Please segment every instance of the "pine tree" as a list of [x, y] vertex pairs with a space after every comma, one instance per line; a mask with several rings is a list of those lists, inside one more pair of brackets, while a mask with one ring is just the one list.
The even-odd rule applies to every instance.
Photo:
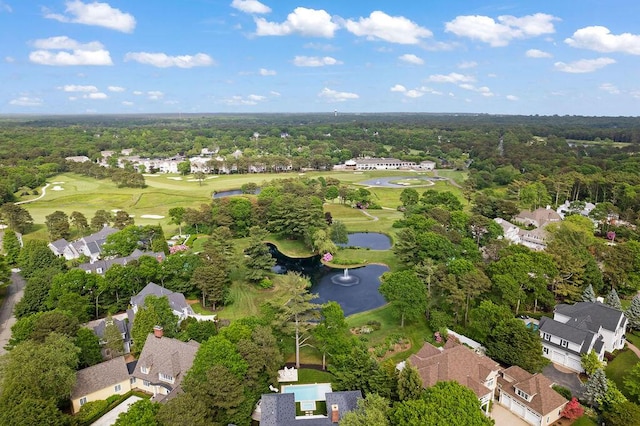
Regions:
[[590, 283], [584, 290], [580, 299], [584, 302], [596, 302], [596, 296], [592, 285]]
[[582, 386], [583, 386], [583, 398], [592, 406], [602, 401], [607, 393], [609, 384], [603, 369], [597, 369]]
[[255, 226], [250, 229], [250, 239], [249, 246], [244, 250], [245, 258], [245, 266], [247, 267], [246, 278], [253, 282], [258, 282], [263, 279], [275, 264], [276, 260], [272, 256], [267, 245], [265, 244], [264, 240], [266, 239], [267, 233], [260, 227]]
[[105, 348], [109, 349], [111, 359], [122, 354], [123, 352], [123, 344], [124, 344], [121, 332], [115, 324], [111, 316], [108, 316], [105, 320], [105, 329], [103, 339], [106, 343], [105, 344]]
[[640, 295], [636, 294], [632, 300], [630, 305], [626, 311], [625, 310], [625, 315], [628, 320], [629, 327], [634, 330], [640, 330]]
[[20, 251], [21, 246], [16, 233], [12, 230], [7, 228], [4, 232], [3, 240], [3, 249], [6, 256], [7, 264], [14, 265], [17, 261]]
[[617, 293], [615, 289], [612, 289], [604, 301], [604, 305], [605, 304], [613, 308], [621, 311], [622, 309], [621, 303]]
[[405, 364], [398, 377], [398, 396], [401, 402], [402, 401], [419, 399], [423, 390], [422, 380], [416, 368], [409, 364]]

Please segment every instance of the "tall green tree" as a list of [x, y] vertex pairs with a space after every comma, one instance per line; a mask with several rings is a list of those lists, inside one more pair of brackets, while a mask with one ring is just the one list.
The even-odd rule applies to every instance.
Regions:
[[124, 351], [124, 342], [121, 331], [115, 323], [112, 317], [109, 315], [105, 320], [105, 328], [104, 333], [102, 338], [105, 343], [104, 344], [105, 349], [107, 349], [111, 359], [118, 356], [122, 355]]
[[210, 253], [206, 262], [202, 265], [197, 267], [194, 271], [191, 281], [200, 291], [202, 295], [202, 302], [203, 306], [211, 305], [215, 311], [217, 305], [224, 304], [230, 289], [231, 281], [223, 258], [216, 253]]
[[128, 410], [120, 413], [115, 421], [114, 426], [156, 426], [160, 424], [156, 419], [156, 416], [161, 408], [160, 404], [153, 402], [148, 399], [140, 399], [131, 405]]
[[172, 224], [178, 225], [179, 229], [179, 235], [182, 235], [182, 224], [184, 220], [184, 216], [185, 210], [183, 207], [175, 207], [170, 209], [169, 209], [168, 213], [171, 219], [170, 222]]
[[113, 219], [113, 215], [109, 212], [102, 209], [98, 209], [95, 213], [90, 222], [90, 226], [92, 231], [98, 231], [104, 227], [109, 225]]
[[330, 227], [330, 236], [332, 241], [336, 244], [348, 244], [348, 232], [345, 224], [341, 221], [333, 221]]
[[296, 368], [300, 368], [300, 348], [312, 337], [308, 333], [311, 327], [310, 321], [317, 319], [319, 305], [312, 302], [318, 295], [307, 293], [311, 283], [299, 274], [291, 271], [286, 274], [278, 277], [280, 287], [284, 289], [289, 298], [284, 305], [274, 306], [277, 311], [276, 322], [276, 326], [285, 332], [294, 336], [295, 348], [295, 358]]
[[50, 214], [45, 217], [45, 224], [47, 228], [49, 235], [50, 241], [54, 241], [63, 238], [68, 238], [70, 234], [70, 230], [69, 219], [66, 213], [58, 210]]
[[331, 356], [340, 353], [344, 353], [348, 351], [350, 342], [348, 335], [349, 328], [344, 316], [344, 313], [340, 305], [334, 301], [329, 301], [321, 307], [321, 318], [317, 325], [312, 329], [312, 334], [317, 347], [322, 354], [322, 365], [323, 371], [326, 367], [326, 362], [327, 354]]
[[538, 333], [526, 327], [523, 321], [516, 318], [512, 318], [498, 324], [488, 335], [485, 344], [488, 356], [498, 361], [511, 365], [517, 365], [533, 374], [541, 371], [548, 361], [542, 354], [542, 345]]
[[15, 231], [8, 228], [4, 230], [4, 234], [2, 238], [3, 248], [5, 255], [6, 260], [9, 265], [14, 265], [17, 261], [18, 257], [20, 253], [21, 246]]
[[404, 328], [405, 318], [411, 321], [417, 319], [426, 312], [426, 291], [425, 287], [414, 271], [408, 270], [393, 273], [387, 272], [382, 275], [379, 290], [387, 302], [389, 302], [397, 316], [400, 318], [400, 326]]
[[276, 261], [271, 254], [268, 247], [265, 242], [267, 234], [265, 230], [254, 225], [249, 232], [250, 237], [248, 246], [244, 251], [245, 257], [246, 277], [249, 281], [258, 282], [264, 278], [270, 272]]
[[89, 229], [89, 225], [88, 221], [86, 217], [83, 213], [77, 211], [73, 211], [70, 216], [70, 222], [76, 229], [79, 235], [85, 235], [88, 229]]
[[622, 306], [618, 295], [615, 289], [611, 289], [611, 290], [606, 297], [603, 303], [613, 308], [621, 311], [622, 310]]
[[378, 394], [372, 393], [363, 398], [358, 400], [357, 407], [353, 410], [345, 414], [340, 421], [340, 426], [390, 426], [389, 414], [390, 410], [390, 401]]
[[640, 330], [640, 295], [636, 294], [633, 298], [630, 305], [625, 312], [625, 316], [626, 316], [628, 320], [629, 326], [632, 330]]
[[592, 302], [592, 303], [596, 302], [596, 297], [592, 284], [588, 284], [584, 289], [581, 298], [582, 301], [587, 302]]
[[417, 369], [410, 364], [405, 364], [405, 365], [398, 375], [398, 396], [400, 401], [413, 400], [420, 398], [424, 390], [421, 377], [420, 376]]
[[30, 229], [33, 224], [33, 219], [28, 211], [22, 207], [12, 203], [4, 203], [0, 208], [0, 218], [8, 227], [10, 229], [16, 232], [23, 234], [30, 230]]
[[62, 271], [64, 268], [64, 260], [57, 258], [49, 248], [47, 242], [40, 240], [28, 240], [24, 245], [18, 257], [17, 263], [21, 270], [22, 276], [27, 279], [31, 277], [36, 271], [49, 268], [56, 268]]
[[132, 337], [133, 343], [132, 348], [132, 352], [137, 355], [142, 351], [148, 335], [153, 332], [154, 326], [162, 326], [164, 334], [168, 337], [174, 337], [178, 329], [178, 317], [174, 315], [166, 296], [160, 297], [152, 295], [148, 295], [145, 299], [143, 306], [139, 306], [135, 316], [132, 331]]
[[114, 228], [121, 229], [121, 230], [128, 226], [134, 225], [134, 218], [129, 215], [130, 214], [123, 210], [118, 210], [115, 215], [113, 220], [113, 224]]
[[102, 362], [102, 357], [99, 339], [90, 329], [84, 327], [80, 327], [73, 343], [81, 350], [78, 356], [79, 360], [78, 368], [82, 369]]

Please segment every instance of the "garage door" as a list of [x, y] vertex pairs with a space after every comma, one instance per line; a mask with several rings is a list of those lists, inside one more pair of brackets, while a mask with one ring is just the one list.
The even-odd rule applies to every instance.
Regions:
[[513, 412], [517, 415], [524, 418], [525, 414], [525, 406], [518, 402], [514, 401], [514, 403], [511, 410]]
[[564, 353], [559, 352], [555, 351], [552, 351], [552, 361], [557, 363], [564, 364], [565, 360], [565, 356]]
[[541, 416], [540, 416], [534, 412], [529, 409], [526, 410], [525, 420], [531, 424], [540, 425], [541, 421]]
[[572, 369], [576, 371], [582, 371], [582, 368], [580, 360], [577, 360], [572, 358], [568, 358], [567, 361], [567, 367]]

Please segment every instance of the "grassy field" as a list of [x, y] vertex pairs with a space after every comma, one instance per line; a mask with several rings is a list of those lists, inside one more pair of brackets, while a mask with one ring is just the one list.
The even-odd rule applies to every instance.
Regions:
[[605, 369], [606, 376], [615, 382], [618, 388], [625, 396], [629, 397], [624, 385], [623, 380], [624, 376], [628, 373], [630, 369], [634, 367], [640, 360], [634, 352], [628, 349], [619, 352], [613, 361], [609, 362]]

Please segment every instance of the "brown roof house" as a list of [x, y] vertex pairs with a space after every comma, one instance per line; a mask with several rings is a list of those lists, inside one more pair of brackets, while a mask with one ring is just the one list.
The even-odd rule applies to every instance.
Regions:
[[541, 374], [532, 374], [517, 366], [512, 366], [503, 371], [498, 379], [498, 398], [499, 404], [505, 407], [531, 425], [540, 426], [546, 426], [552, 424], [561, 417], [561, 413], [568, 401], [552, 388], [553, 382]]
[[499, 364], [490, 358], [477, 353], [453, 339], [449, 339], [443, 348], [439, 348], [427, 343], [415, 354], [410, 357], [408, 362], [418, 370], [424, 387], [430, 387], [441, 381], [455, 381], [473, 391], [480, 401], [483, 409], [488, 413], [489, 405], [494, 393], [500, 368]]
[[74, 413], [78, 412], [85, 403], [92, 401], [105, 400], [110, 396], [116, 394], [124, 394], [131, 390], [130, 381], [130, 375], [124, 357], [120, 356], [111, 360], [80, 370], [76, 374], [76, 384], [71, 394], [72, 408]]
[[164, 337], [161, 327], [156, 327], [153, 334], [149, 334], [147, 338], [131, 378], [132, 388], [136, 388], [153, 394], [153, 400], [162, 402], [169, 395], [174, 395], [179, 391], [180, 385], [186, 373], [192, 365], [199, 347], [199, 343], [192, 341], [186, 343], [172, 338]]

